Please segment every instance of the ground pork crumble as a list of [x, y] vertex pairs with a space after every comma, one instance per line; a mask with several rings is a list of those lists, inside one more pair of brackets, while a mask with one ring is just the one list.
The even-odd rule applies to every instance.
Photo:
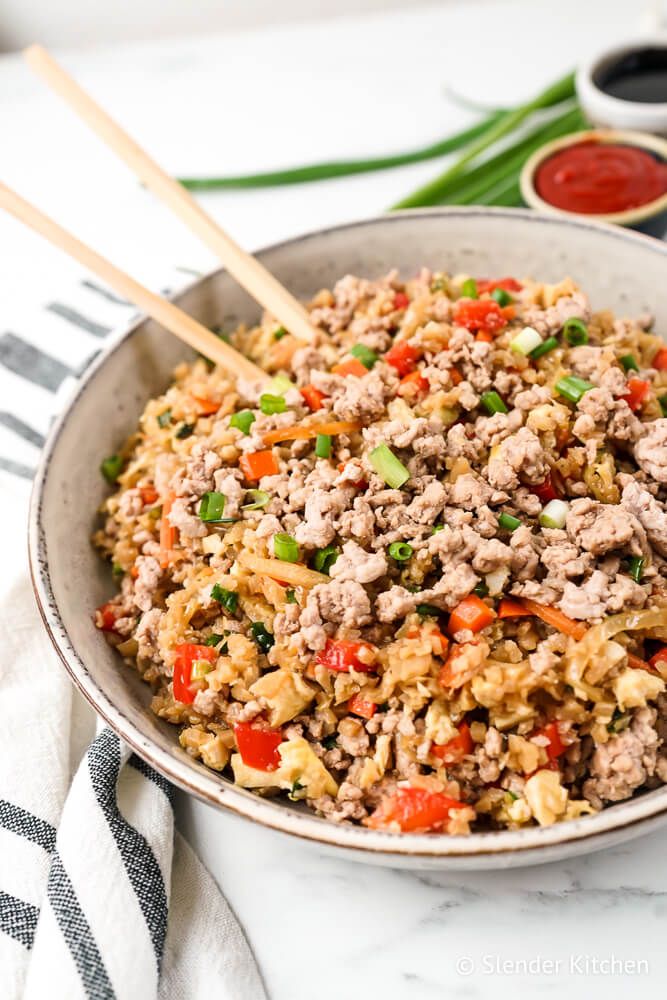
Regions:
[[592, 310], [585, 293], [568, 278], [553, 286], [526, 279], [475, 279], [424, 270], [405, 283], [395, 271], [376, 281], [347, 275], [308, 306], [318, 337], [305, 347], [267, 315], [258, 326], [225, 334], [270, 375], [268, 383], [235, 382], [202, 359], [180, 366], [166, 394], [148, 403], [137, 432], [101, 469], [113, 486], [94, 542], [112, 566], [118, 592], [94, 614], [107, 639], [153, 688], [153, 711], [176, 726], [186, 752], [258, 794], [301, 801], [324, 818], [393, 831], [455, 834], [577, 819], [667, 780], [667, 590], [667, 353], [646, 314], [635, 321]]

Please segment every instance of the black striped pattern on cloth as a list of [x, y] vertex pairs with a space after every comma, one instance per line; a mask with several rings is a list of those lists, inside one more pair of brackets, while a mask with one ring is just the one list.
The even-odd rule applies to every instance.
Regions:
[[[0, 329], [0, 398], [2, 402], [0, 413], [0, 470], [28, 480], [32, 479], [44, 439], [53, 418], [78, 377], [84, 373], [112, 332], [127, 325], [136, 315], [134, 306], [92, 279], [83, 279], [64, 300], [48, 302], [33, 315], [28, 314], [20, 329]], [[178, 266], [171, 277], [173, 287], [180, 287], [197, 272]], [[172, 288], [164, 288], [163, 293], [168, 294]]]
[[[157, 981], [164, 950], [168, 913], [167, 891], [160, 866], [149, 843], [121, 814], [117, 799], [117, 788], [122, 766], [128, 766], [155, 785], [171, 810], [173, 790], [166, 780], [136, 755], [128, 757], [119, 738], [110, 729], [104, 729], [88, 749], [84, 763], [95, 800], [107, 825], [144, 919], [153, 947]], [[16, 836], [25, 838], [51, 855], [47, 892], [48, 903], [79, 975], [85, 996], [99, 1000], [113, 998], [115, 994], [100, 948], [59, 850], [57, 830], [39, 817], [12, 803], [0, 799], [0, 826]], [[39, 915], [39, 908], [0, 890], [0, 930], [29, 949], [33, 946]]]

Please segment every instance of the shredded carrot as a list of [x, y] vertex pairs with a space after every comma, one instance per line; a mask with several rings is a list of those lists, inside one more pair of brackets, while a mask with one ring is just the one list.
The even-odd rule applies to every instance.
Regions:
[[523, 597], [520, 603], [532, 614], [559, 631], [578, 640], [582, 639], [587, 631], [586, 625], [570, 618], [553, 606], [543, 605]]
[[[458, 385], [463, 379], [461, 372], [455, 367], [453, 367], [448, 370], [449, 372], [450, 378], [454, 386]], [[491, 342], [493, 339], [491, 337]]]
[[173, 556], [173, 550], [176, 540], [176, 528], [172, 526], [169, 520], [169, 516], [175, 497], [175, 493], [169, 493], [163, 502], [161, 518], [160, 531], [159, 551], [160, 555], [160, 565], [162, 569], [166, 569], [169, 565]]
[[314, 412], [323, 408], [323, 400], [327, 397], [312, 384], [308, 384], [300, 389], [300, 392], [309, 409]]
[[503, 598], [499, 603], [497, 614], [500, 619], [531, 616], [534, 614], [529, 609], [520, 602], [509, 598]]
[[478, 342], [490, 343], [494, 343], [494, 337], [492, 333], [486, 330], [481, 329], [477, 331], [475, 338]]
[[331, 582], [328, 576], [310, 569], [298, 563], [290, 563], [280, 560], [260, 557], [248, 552], [242, 552], [239, 557], [240, 565], [258, 575], [263, 575], [287, 584], [293, 587], [300, 586], [310, 588], [316, 585]]
[[263, 440], [267, 445], [271, 445], [290, 440], [305, 440], [323, 434], [334, 436], [338, 434], [351, 433], [360, 429], [361, 425], [357, 422], [347, 421], [330, 421], [307, 425], [284, 427], [268, 432], [263, 436]]
[[[561, 632], [579, 641], [586, 635], [588, 628], [583, 622], [577, 622], [565, 615], [559, 610], [553, 606], [541, 605], [531, 600], [524, 598], [520, 602], [532, 614]], [[651, 672], [655, 672], [651, 665], [634, 654], [627, 652], [628, 666], [637, 669], [643, 669]]]
[[193, 396], [193, 399], [195, 403], [198, 415], [203, 416], [211, 415], [217, 413], [220, 408], [221, 403], [203, 397]]

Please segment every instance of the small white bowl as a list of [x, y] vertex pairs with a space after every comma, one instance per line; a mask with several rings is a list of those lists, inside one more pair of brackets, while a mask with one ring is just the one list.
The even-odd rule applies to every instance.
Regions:
[[599, 53], [580, 66], [576, 76], [576, 88], [580, 103], [587, 118], [596, 126], [620, 129], [630, 129], [667, 136], [667, 101], [658, 103], [638, 102], [616, 98], [604, 92], [596, 83], [600, 73], [628, 53], [647, 48], [667, 48], [667, 35], [657, 38], [642, 38], [624, 43], [615, 48]]
[[541, 198], [535, 184], [535, 176], [541, 164], [559, 150], [587, 141], [631, 145], [655, 154], [667, 163], [667, 139], [641, 132], [609, 129], [596, 129], [573, 133], [544, 144], [527, 160], [522, 169], [520, 179], [521, 196], [527, 205], [544, 213], [615, 224], [638, 229], [651, 235], [663, 236], [667, 211], [667, 193], [645, 204], [620, 212], [601, 214], [573, 212], [560, 208]]

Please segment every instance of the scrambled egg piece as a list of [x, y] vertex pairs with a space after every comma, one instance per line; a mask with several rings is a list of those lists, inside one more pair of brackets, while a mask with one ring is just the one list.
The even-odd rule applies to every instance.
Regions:
[[611, 684], [620, 709], [640, 707], [646, 707], [647, 700], [655, 700], [659, 694], [665, 691], [665, 681], [658, 677], [653, 675], [642, 669], [625, 668]]
[[533, 815], [541, 826], [547, 826], [552, 824], [563, 817], [567, 806], [568, 798], [568, 791], [560, 785], [560, 776], [557, 772], [548, 770], [540, 770], [526, 781], [524, 794]]
[[270, 711], [269, 720], [270, 727], [275, 728], [292, 719], [303, 711], [315, 696], [315, 692], [303, 679], [300, 675], [284, 669], [278, 669], [262, 676], [251, 686], [250, 691], [255, 698], [263, 698]]
[[247, 788], [262, 788], [277, 787], [294, 793], [295, 785], [300, 786], [298, 791], [303, 790], [303, 795], [298, 797], [318, 798], [326, 794], [336, 796], [338, 789], [338, 785], [304, 738], [297, 738], [283, 743], [277, 748], [282, 760], [280, 765], [275, 771], [264, 771], [250, 767], [243, 762], [240, 754], [234, 754], [230, 760], [236, 783]]

